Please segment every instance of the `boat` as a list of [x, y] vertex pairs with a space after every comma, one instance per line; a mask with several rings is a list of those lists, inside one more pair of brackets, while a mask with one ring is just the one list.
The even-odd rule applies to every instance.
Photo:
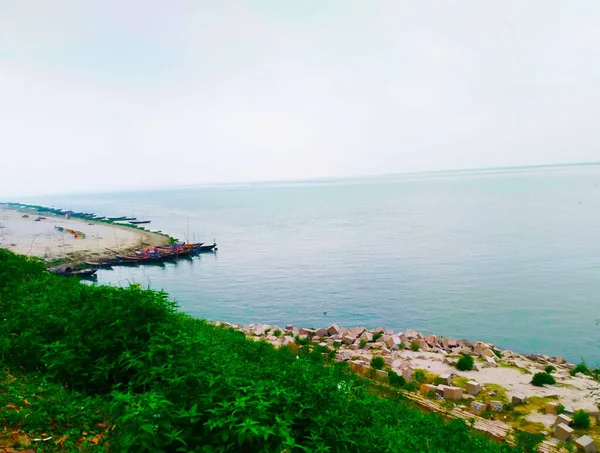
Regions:
[[105, 269], [109, 270], [112, 269], [112, 263], [108, 261], [104, 262], [92, 262], [86, 261], [83, 263], [93, 269]]
[[68, 267], [62, 267], [52, 268], [48, 269], [48, 272], [67, 277], [75, 276], [81, 278], [96, 278], [97, 269], [75, 269]]
[[112, 221], [134, 221], [137, 219], [134, 217], [120, 216], [122, 217], [111, 217], [107, 218], [107, 220]]
[[148, 224], [152, 222], [150, 220], [146, 220], [144, 221], [129, 221], [129, 223], [134, 225], [143, 224]]
[[199, 247], [198, 246], [197, 252], [200, 253], [214, 251], [218, 250], [217, 249], [217, 245], [215, 241], [213, 244], [207, 245], [203, 245]]

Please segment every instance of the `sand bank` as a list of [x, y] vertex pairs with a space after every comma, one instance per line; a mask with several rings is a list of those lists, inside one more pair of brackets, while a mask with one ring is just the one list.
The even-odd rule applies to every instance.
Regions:
[[[32, 210], [15, 210], [0, 206], [0, 248], [4, 248], [18, 254], [43, 258], [49, 263], [58, 259], [75, 262], [86, 260], [95, 260], [102, 257], [109, 257], [129, 250], [142, 248], [153, 245], [167, 245], [170, 239], [163, 235], [115, 224], [110, 224], [76, 219], [72, 219], [40, 213]], [[56, 226], [67, 228], [85, 233], [85, 238], [75, 238], [71, 233], [57, 231]], [[39, 221], [34, 220], [41, 216], [46, 218]]]

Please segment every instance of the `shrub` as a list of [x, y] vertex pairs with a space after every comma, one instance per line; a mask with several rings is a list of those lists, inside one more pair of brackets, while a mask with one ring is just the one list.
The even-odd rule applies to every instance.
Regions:
[[405, 344], [401, 342], [398, 346], [399, 350], [400, 348], [401, 350], [406, 348], [406, 345]]
[[363, 339], [361, 339], [359, 343], [359, 347], [362, 348], [363, 348], [368, 344], [367, 340]]
[[373, 335], [373, 339], [374, 343], [376, 341], [383, 336], [383, 333], [379, 332], [374, 334]]
[[467, 371], [472, 370], [472, 369], [474, 365], [474, 361], [473, 357], [467, 354], [463, 354], [459, 359], [456, 366], [458, 370], [463, 371]]
[[371, 367], [375, 369], [382, 369], [385, 363], [383, 358], [380, 356], [373, 356], [370, 362]]
[[492, 348], [492, 352], [500, 359], [502, 358], [502, 353], [494, 348]]
[[549, 374], [556, 370], [556, 366], [555, 368], [553, 365], [549, 365], [545, 367], [545, 372]]
[[565, 411], [565, 406], [559, 403], [556, 407], [556, 411], [557, 415], [563, 414]]
[[581, 373], [585, 375], [590, 375], [590, 371], [585, 362], [583, 362], [579, 364], [570, 372], [571, 376], [575, 376], [577, 373]]
[[573, 427], [577, 428], [586, 429], [590, 427], [590, 417], [588, 413], [586, 411], [582, 410], [578, 410], [574, 412], [573, 417], [573, 424], [572, 422]]
[[295, 338], [297, 344], [304, 346], [307, 345], [311, 344], [311, 340], [308, 337], [304, 338], [300, 338], [297, 334]]
[[411, 350], [416, 352], [417, 351], [420, 349], [420, 345], [416, 342], [412, 342], [414, 343], [411, 343], [410, 348]]
[[554, 377], [549, 374], [545, 372], [541, 372], [534, 374], [534, 375], [531, 382], [534, 386], [540, 386], [540, 387], [546, 384], [547, 384], [551, 385], [556, 383]]
[[402, 375], [398, 375], [397, 373], [392, 370], [391, 369], [388, 373], [388, 378], [390, 385], [394, 386], [395, 387], [403, 387], [406, 385], [406, 381], [404, 377]]
[[420, 384], [425, 382], [426, 380], [426, 375], [424, 371], [420, 370], [416, 370], [413, 376], [413, 380], [419, 383]]
[[438, 385], [442, 384], [443, 381], [441, 377], [440, 376], [436, 376], [433, 380], [433, 384], [437, 386]]
[[427, 394], [427, 397], [431, 399], [437, 399], [437, 393], [433, 390], [429, 390]]
[[416, 390], [417, 389], [417, 385], [414, 381], [410, 381], [409, 383], [408, 381], [404, 387], [405, 390], [411, 392]]
[[535, 434], [515, 429], [514, 433], [514, 437], [515, 443], [518, 448], [525, 453], [534, 453], [538, 451], [537, 447], [543, 440], [543, 436], [539, 434]]
[[282, 331], [280, 329], [276, 329], [273, 333], [274, 336], [276, 337], [280, 337], [282, 335]]

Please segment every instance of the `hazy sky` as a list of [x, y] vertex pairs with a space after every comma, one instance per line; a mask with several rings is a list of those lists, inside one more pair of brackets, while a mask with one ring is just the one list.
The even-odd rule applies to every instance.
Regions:
[[223, 182], [373, 174], [412, 171], [600, 160], [600, 1], [558, 1], [518, 0], [514, 1], [302, 0], [241, 1], [161, 0], [96, 1], [66, 0], [0, 0], [0, 200], [21, 194]]

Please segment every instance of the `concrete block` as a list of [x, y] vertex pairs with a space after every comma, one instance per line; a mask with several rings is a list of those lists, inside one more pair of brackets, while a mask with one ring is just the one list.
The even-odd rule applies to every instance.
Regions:
[[304, 328], [300, 328], [299, 331], [299, 335], [305, 335], [309, 338], [313, 338], [315, 335], [315, 330]]
[[476, 415], [480, 415], [487, 409], [487, 405], [484, 403], [479, 402], [475, 401], [472, 401], [471, 404], [470, 408], [470, 412], [471, 412]]
[[436, 386], [435, 392], [439, 394], [437, 395], [444, 396], [444, 393], [445, 389], [449, 386], [443, 385], [445, 384], [441, 384], [437, 386]]
[[399, 333], [398, 336], [400, 340], [401, 341], [399, 342], [404, 344], [406, 348], [408, 348], [410, 344], [410, 342], [408, 338], [404, 333]]
[[378, 370], [380, 369], [376, 370], [376, 378], [379, 380], [383, 381], [387, 381], [388, 379], [388, 372], [383, 370]]
[[444, 389], [443, 393], [444, 399], [449, 400], [455, 400], [462, 399], [463, 394], [463, 390], [459, 387], [447, 386]]
[[503, 403], [500, 401], [490, 401], [490, 402], [488, 405], [488, 409], [493, 412], [498, 412], [502, 410], [503, 408]]
[[556, 409], [559, 403], [557, 402], [548, 402], [545, 407], [547, 415], [548, 414], [557, 414]]
[[407, 368], [406, 368], [402, 371], [402, 375], [405, 379], [408, 382], [412, 380], [414, 373], [414, 369], [413, 369], [409, 367]]
[[591, 437], [585, 435], [575, 440], [575, 443], [578, 449], [579, 450], [585, 453], [597, 453], [597, 448], [594, 441]]
[[512, 396], [511, 401], [512, 405], [515, 406], [525, 404], [527, 400], [527, 397], [524, 396], [519, 394], [516, 394]]
[[565, 414], [561, 414], [559, 415], [558, 415], [553, 425], [554, 426], [556, 426], [560, 424], [564, 424], [568, 426], [570, 426], [572, 423], [572, 419], [566, 415]]
[[452, 385], [451, 378], [451, 374], [447, 373], [449, 374], [443, 374], [439, 376], [440, 383], [446, 385]]
[[569, 426], [562, 423], [560, 423], [555, 427], [554, 436], [555, 437], [561, 441], [567, 442], [565, 441], [567, 441], [571, 438], [573, 433], [573, 429], [569, 427]]
[[384, 333], [384, 329], [382, 327], [378, 327], [370, 331], [374, 334], [378, 333], [382, 333], [382, 334]]
[[333, 324], [327, 328], [327, 331], [329, 335], [334, 335], [338, 333], [339, 333], [340, 329], [336, 324]]
[[435, 392], [436, 390], [436, 386], [432, 384], [421, 384], [420, 389], [420, 393], [426, 395], [431, 391]]
[[466, 390], [468, 394], [473, 395], [477, 395], [480, 391], [480, 385], [478, 382], [474, 381], [470, 381], [468, 382], [467, 383], [467, 388]]
[[315, 331], [315, 336], [321, 337], [325, 337], [328, 336], [328, 330], [324, 328], [320, 328]]
[[342, 339], [343, 343], [346, 344], [350, 345], [350, 344], [354, 343], [355, 337], [349, 335], [345, 335]]
[[367, 331], [366, 331], [361, 334], [360, 339], [369, 342], [373, 341], [373, 335], [371, 332]]

